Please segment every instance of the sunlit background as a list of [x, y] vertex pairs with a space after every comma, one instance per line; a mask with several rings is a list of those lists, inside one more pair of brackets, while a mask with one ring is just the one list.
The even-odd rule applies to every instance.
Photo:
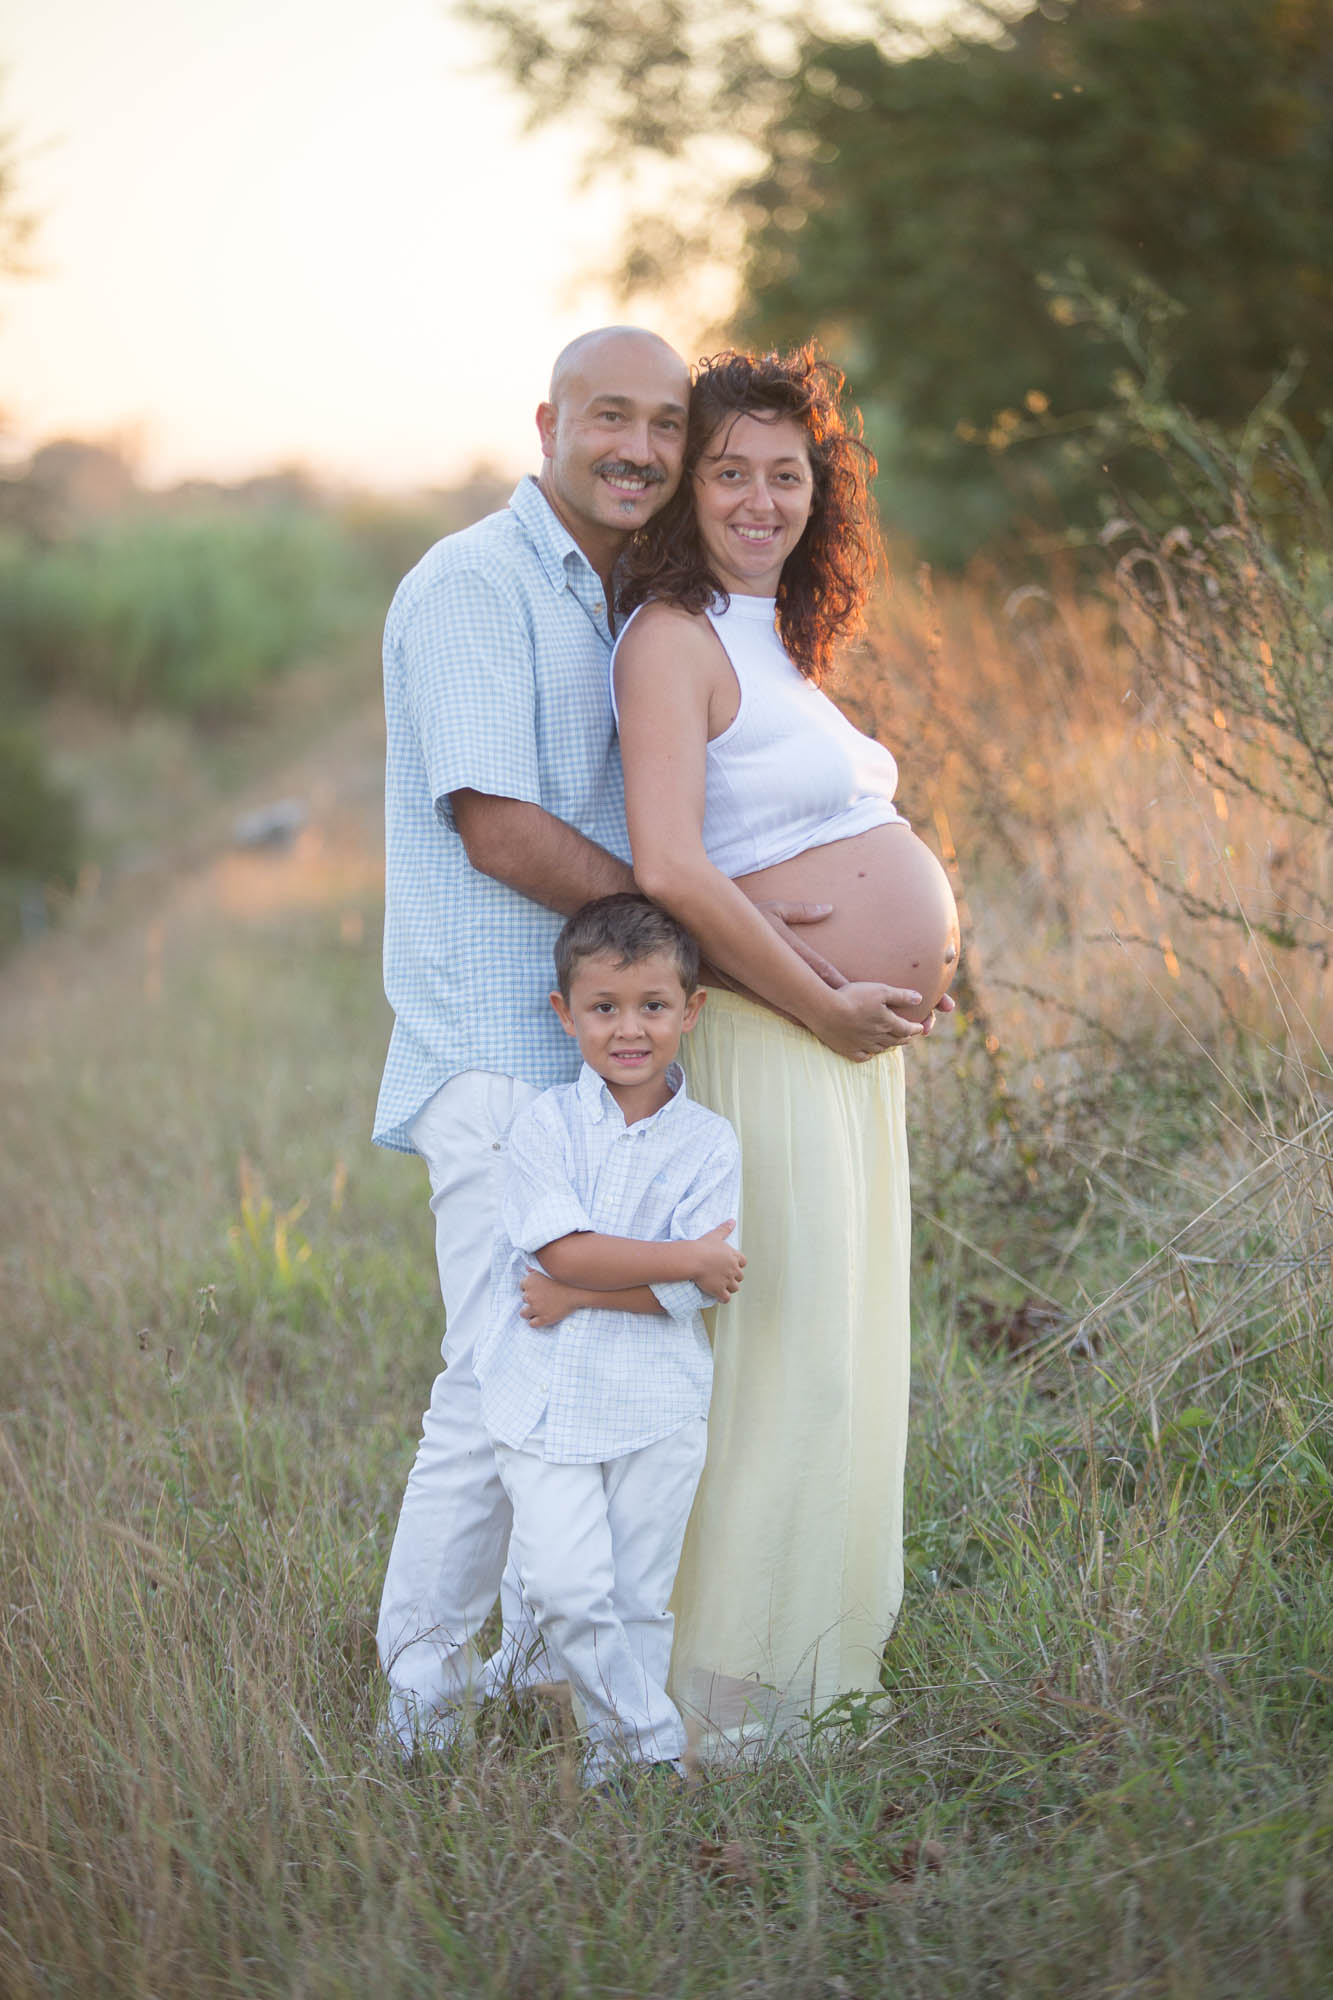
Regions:
[[613, 263], [619, 206], [614, 185], [577, 188], [578, 135], [568, 130], [524, 136], [524, 108], [482, 64], [479, 41], [437, 0], [187, 0], [34, 0], [6, 11], [0, 30], [4, 123], [17, 139], [21, 202], [39, 218], [28, 278], [0, 282], [0, 405], [8, 420], [10, 456], [49, 435], [126, 436], [155, 482], [201, 474], [223, 477], [294, 460], [329, 478], [390, 488], [452, 480], [479, 459], [520, 470], [532, 459], [532, 415], [552, 353], [572, 334], [614, 310], [599, 276]]

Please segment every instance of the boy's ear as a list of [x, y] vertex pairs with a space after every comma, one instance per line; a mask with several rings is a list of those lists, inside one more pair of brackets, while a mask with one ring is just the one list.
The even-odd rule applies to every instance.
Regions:
[[682, 1033], [687, 1033], [693, 1028], [697, 1021], [706, 999], [706, 988], [701, 985], [688, 997], [682, 1020]]
[[550, 1001], [566, 1033], [572, 1036], [576, 1035], [576, 1027], [567, 1004], [558, 990], [549, 994]]

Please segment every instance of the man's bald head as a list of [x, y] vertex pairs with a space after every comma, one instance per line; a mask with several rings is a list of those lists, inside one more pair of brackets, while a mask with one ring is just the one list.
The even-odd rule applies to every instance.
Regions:
[[682, 402], [688, 401], [690, 371], [668, 342], [649, 330], [627, 325], [596, 328], [575, 337], [558, 355], [552, 369], [548, 400], [557, 407], [574, 384], [585, 385], [604, 363], [617, 372], [620, 366], [632, 365], [636, 359], [668, 372], [677, 372], [682, 388]]
[[536, 414], [544, 461], [539, 483], [549, 504], [603, 578], [608, 579], [624, 539], [641, 527], [676, 491], [682, 472], [690, 386], [687, 366], [665, 340], [641, 327], [617, 326], [595, 329], [576, 338], [557, 356], [548, 397]]

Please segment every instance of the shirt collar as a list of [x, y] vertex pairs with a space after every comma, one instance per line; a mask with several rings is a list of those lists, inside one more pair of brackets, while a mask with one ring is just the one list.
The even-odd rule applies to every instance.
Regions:
[[[599, 1123], [609, 1117], [624, 1124], [623, 1114], [604, 1081], [585, 1061], [581, 1067], [576, 1086], [577, 1099], [590, 1123]], [[652, 1125], [658, 1120], [668, 1115], [688, 1097], [683, 1070], [679, 1062], [673, 1061], [666, 1072], [666, 1080], [672, 1089], [672, 1096], [657, 1112], [627, 1128], [634, 1132]]]
[[570, 581], [569, 568], [571, 559], [597, 584], [598, 596], [602, 595], [600, 580], [585, 554], [551, 507], [534, 476], [526, 475], [519, 483], [509, 501], [509, 507], [524, 530], [553, 589], [562, 592]]

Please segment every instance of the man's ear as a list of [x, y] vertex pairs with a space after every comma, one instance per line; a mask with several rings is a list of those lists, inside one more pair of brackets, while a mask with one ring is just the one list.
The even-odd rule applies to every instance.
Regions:
[[572, 1036], [576, 1034], [576, 1027], [569, 1009], [563, 997], [559, 991], [552, 991], [549, 996], [550, 1001], [566, 1033]]
[[695, 1026], [707, 996], [706, 988], [700, 985], [688, 998], [682, 1019], [682, 1033], [688, 1032]]
[[558, 417], [557, 407], [549, 402], [543, 402], [537, 407], [536, 420], [543, 457], [549, 459], [554, 457]]

